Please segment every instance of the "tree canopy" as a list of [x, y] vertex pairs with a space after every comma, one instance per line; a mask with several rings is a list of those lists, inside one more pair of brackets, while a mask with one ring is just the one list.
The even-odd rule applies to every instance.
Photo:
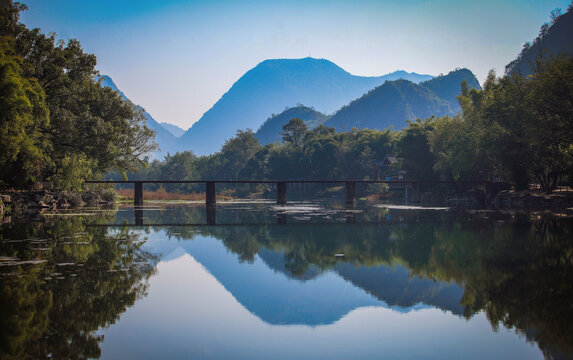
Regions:
[[29, 29], [19, 22], [19, 13], [27, 9], [25, 5], [5, 0], [0, 3], [0, 113], [2, 117], [0, 121], [1, 144], [0, 149], [0, 182], [19, 187], [31, 186], [47, 181], [57, 188], [78, 188], [84, 179], [102, 174], [112, 169], [123, 171], [134, 169], [141, 156], [153, 149], [153, 131], [146, 127], [141, 111], [108, 88], [102, 88], [97, 81], [96, 56], [84, 52], [79, 41], [72, 39], [67, 42], [57, 40], [55, 34], [45, 35], [38, 29]]

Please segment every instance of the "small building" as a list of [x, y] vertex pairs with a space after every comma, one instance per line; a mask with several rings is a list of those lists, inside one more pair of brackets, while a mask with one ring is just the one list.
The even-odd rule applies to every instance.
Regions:
[[405, 171], [397, 169], [394, 165], [397, 161], [396, 155], [389, 154], [384, 157], [384, 159], [375, 163], [377, 167], [377, 180], [385, 179], [386, 180], [403, 180], [405, 177]]

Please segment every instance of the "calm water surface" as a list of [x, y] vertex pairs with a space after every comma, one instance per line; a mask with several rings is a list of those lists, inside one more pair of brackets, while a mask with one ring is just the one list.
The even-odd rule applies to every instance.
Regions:
[[315, 202], [277, 206], [271, 203], [222, 203], [208, 213], [202, 204], [149, 204], [137, 211], [130, 207], [42, 215], [35, 221], [7, 223], [0, 228], [0, 359], [40, 358], [177, 359], [447, 359], [567, 359], [573, 356], [573, 218], [554, 214], [518, 214], [483, 211], [465, 212], [443, 209], [417, 209], [369, 205], [351, 212], [334, 203]]

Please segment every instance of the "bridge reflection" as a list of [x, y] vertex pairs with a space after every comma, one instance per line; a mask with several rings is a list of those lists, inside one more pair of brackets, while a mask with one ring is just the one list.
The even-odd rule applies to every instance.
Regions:
[[[213, 225], [234, 225], [232, 224], [217, 224], [216, 219], [217, 207], [215, 204], [205, 205], [206, 223], [180, 224], [146, 224], [144, 220], [144, 212], [145, 208], [141, 207], [134, 207], [134, 218], [135, 226], [190, 226]], [[352, 210], [356, 210], [356, 204], [351, 202], [347, 202], [345, 209], [348, 210], [345, 214], [346, 223], [356, 223], [356, 213]], [[278, 210], [276, 213], [276, 224], [287, 224], [287, 212]], [[113, 224], [109, 225], [113, 227]]]

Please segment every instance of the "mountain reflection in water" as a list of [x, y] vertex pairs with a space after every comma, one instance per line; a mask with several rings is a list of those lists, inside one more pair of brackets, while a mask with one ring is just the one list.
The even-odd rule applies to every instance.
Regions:
[[[199, 304], [206, 301], [204, 312], [217, 308], [228, 317], [226, 328], [252, 323], [252, 330], [263, 326], [233, 309], [244, 309], [268, 326], [309, 326], [322, 334], [326, 328], [344, 326], [368, 313], [372, 319], [380, 315], [375, 309], [388, 309], [381, 321], [393, 320], [389, 326], [398, 329], [411, 319], [429, 315], [437, 308], [451, 321], [479, 322], [484, 313], [492, 328], [516, 331], [523, 340], [486, 340], [476, 335], [472, 339], [471, 327], [456, 323], [465, 337], [456, 341], [480, 344], [495, 357], [520, 353], [526, 357], [536, 357], [535, 352], [523, 350], [523, 341], [536, 344], [547, 358], [567, 358], [573, 354], [573, 219], [554, 215], [513, 215], [493, 212], [413, 211], [408, 209], [369, 208], [355, 214], [355, 224], [344, 224], [344, 211], [324, 205], [324, 211], [305, 212], [304, 220], [296, 220], [297, 212], [289, 213], [287, 225], [275, 225], [276, 208], [270, 204], [218, 205], [217, 221], [238, 224], [233, 226], [132, 227], [133, 209], [96, 213], [92, 216], [48, 217], [48, 221], [6, 225], [0, 231], [0, 268], [2, 326], [0, 332], [2, 358], [75, 358], [134, 356], [125, 349], [126, 328], [150, 342], [148, 334], [161, 337], [151, 328], [143, 327], [147, 316], [154, 321], [153, 327], [178, 330], [176, 318], [164, 314], [182, 311], [179, 317], [201, 317], [192, 301], [180, 309], [161, 302], [150, 307], [160, 296], [173, 301], [181, 292]], [[275, 338], [264, 339], [265, 330], [258, 341], [220, 348], [205, 334], [218, 334], [217, 320], [205, 317], [198, 325], [204, 333], [194, 343], [182, 335], [180, 353], [173, 347], [171, 356], [209, 358], [234, 353], [231, 357], [244, 358], [258, 353], [248, 347], [293, 353]], [[205, 223], [204, 207], [184, 205], [143, 209], [145, 223]], [[398, 341], [403, 346], [396, 354], [435, 358], [449, 355], [424, 353], [424, 349]], [[370, 356], [366, 350], [380, 345], [375, 339], [352, 352], [356, 355]], [[319, 347], [325, 355], [335, 336], [321, 346], [318, 339], [308, 347]], [[194, 273], [160, 270], [191, 265]], [[433, 325], [437, 332], [449, 332], [438, 320]], [[379, 322], [365, 330], [382, 332]], [[399, 319], [390, 314], [410, 314]], [[418, 320], [418, 330], [427, 328]], [[153, 351], [139, 355], [153, 357]], [[214, 291], [197, 294], [193, 290]]]

